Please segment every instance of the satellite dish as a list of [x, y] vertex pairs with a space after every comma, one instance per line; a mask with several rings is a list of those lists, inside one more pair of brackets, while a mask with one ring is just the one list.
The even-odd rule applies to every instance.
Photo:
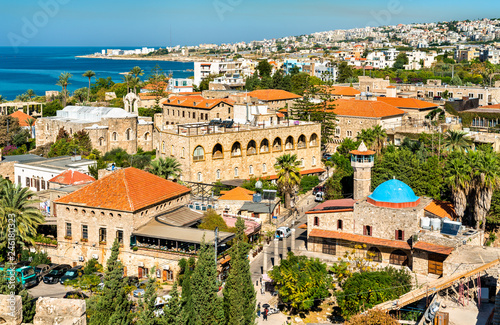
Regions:
[[255, 187], [258, 189], [261, 189], [263, 185], [262, 181], [258, 180], [260, 181], [258, 181], [255, 183]]

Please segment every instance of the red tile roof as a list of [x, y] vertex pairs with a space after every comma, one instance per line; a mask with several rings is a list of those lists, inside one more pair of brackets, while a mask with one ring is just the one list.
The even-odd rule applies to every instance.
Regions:
[[447, 217], [451, 220], [453, 220], [457, 219], [457, 215], [454, 208], [453, 204], [450, 202], [434, 200], [427, 206], [426, 206], [424, 210], [441, 218]]
[[232, 106], [234, 105], [234, 101], [227, 99], [206, 99], [201, 96], [194, 95], [196, 96], [174, 96], [169, 98], [162, 103], [163, 105], [181, 107], [188, 107], [193, 108], [204, 109], [209, 110], [222, 103]]
[[340, 116], [363, 117], [375, 118], [379, 118], [397, 116], [404, 115], [405, 112], [394, 106], [378, 101], [361, 100], [347, 99], [339, 99], [332, 102], [335, 107], [333, 110], [334, 113]]
[[370, 150], [364, 151], [354, 150], [352, 151], [351, 151], [348, 153], [355, 155], [359, 155], [363, 156], [368, 155], [373, 155], [377, 152]]
[[310, 232], [309, 236], [313, 237], [328, 238], [338, 239], [343, 240], [372, 245], [388, 247], [402, 249], [410, 250], [410, 246], [407, 242], [403, 241], [390, 240], [373, 237], [334, 231], [326, 230], [314, 229]]
[[493, 109], [500, 109], [500, 104], [496, 104], [494, 105], [484, 106], [478, 108]]
[[263, 89], [261, 90], [255, 90], [251, 92], [248, 93], [248, 96], [254, 97], [260, 99], [258, 100], [267, 101], [273, 101], [282, 100], [297, 99], [302, 97], [293, 93], [282, 90], [272, 89]]
[[63, 185], [80, 185], [90, 183], [96, 181], [93, 177], [72, 169], [69, 169], [49, 180], [50, 183], [55, 183]]
[[220, 200], [229, 200], [248, 201], [252, 201], [253, 199], [253, 194], [255, 194], [255, 192], [250, 190], [245, 189], [241, 187], [237, 187], [233, 189], [225, 192], [219, 199]]
[[80, 189], [57, 200], [56, 203], [76, 204], [91, 207], [134, 212], [141, 209], [190, 192], [190, 189], [184, 186], [132, 167], [118, 170]]
[[449, 255], [454, 249], [453, 247], [449, 247], [420, 241], [413, 245], [414, 250], [415, 249], [431, 252], [445, 255]]
[[169, 84], [163, 81], [161, 81], [157, 83], [150, 83], [143, 87], [142, 89], [150, 90], [165, 89], [168, 85]]
[[327, 92], [332, 95], [337, 96], [351, 96], [355, 97], [355, 96], [360, 94], [362, 93], [358, 90], [352, 87], [338, 86], [327, 87]]
[[9, 115], [12, 116], [10, 117], [17, 118], [21, 127], [26, 127], [30, 125], [26, 122], [26, 120], [31, 118], [32, 119], [36, 120], [35, 118], [30, 116], [31, 115], [26, 114], [22, 111], [17, 111]]
[[420, 100], [413, 98], [405, 98], [385, 97], [377, 97], [377, 100], [391, 105], [399, 108], [416, 109], [426, 109], [437, 108], [440, 106], [435, 104]]
[[353, 207], [356, 202], [357, 201], [352, 199], [347, 199], [328, 200], [322, 203], [310, 210], [310, 212], [326, 211], [331, 209], [328, 208], [337, 208], [341, 207], [346, 208], [353, 208]]

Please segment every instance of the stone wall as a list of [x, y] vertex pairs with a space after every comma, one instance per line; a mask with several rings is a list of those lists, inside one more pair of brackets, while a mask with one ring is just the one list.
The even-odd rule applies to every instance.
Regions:
[[15, 182], [14, 164], [18, 162], [0, 162], [0, 176], [4, 178], [4, 179], [8, 179], [12, 181], [13, 182]]
[[419, 250], [414, 250], [412, 255], [413, 269], [414, 272], [420, 274], [428, 274], [428, 259], [429, 255], [427, 252]]
[[14, 296], [6, 295], [0, 295], [0, 324], [11, 325], [18, 325], [22, 323], [22, 298], [18, 295]]
[[[292, 125], [285, 127], [273, 127], [242, 129], [238, 131], [213, 133], [196, 136], [179, 135], [172, 132], [160, 132], [158, 138], [159, 144], [158, 157], [173, 156], [180, 162], [183, 170], [183, 180], [210, 183], [218, 180], [245, 179], [254, 177], [275, 175], [274, 165], [276, 158], [286, 153], [297, 154], [299, 160], [304, 159], [304, 166], [300, 169], [322, 168], [320, 143], [321, 135], [321, 125], [313, 123], [305, 123], [298, 125]], [[204, 151], [204, 158], [194, 161], [193, 156], [194, 151], [200, 145]], [[290, 135], [293, 139], [293, 148], [285, 149], [286, 140]], [[222, 155], [213, 155], [216, 144], [222, 145]], [[256, 145], [255, 153], [246, 150], [253, 139]], [[297, 141], [302, 134], [305, 138], [304, 147], [299, 148]], [[274, 141], [279, 138], [282, 147], [273, 148]], [[237, 141], [240, 145], [240, 150], [232, 150]], [[268, 143], [267, 153], [264, 148], [265, 139]]]
[[241, 93], [241, 91], [227, 90], [205, 90], [202, 92], [202, 96], [207, 99], [220, 99], [227, 98], [232, 95], [239, 93]]
[[[310, 232], [314, 229], [326, 230], [337, 231], [342, 232], [353, 233], [354, 223], [354, 215], [353, 211], [346, 211], [342, 212], [329, 212], [307, 213], [307, 233], [309, 238]], [[342, 220], [342, 229], [338, 229], [338, 220]], [[317, 216], [319, 224], [317, 226], [314, 221]]]
[[163, 125], [181, 124], [201, 122], [208, 122], [213, 119], [219, 118], [223, 120], [228, 119], [232, 119], [234, 114], [233, 105], [222, 102], [211, 108], [193, 108], [170, 105], [166, 102], [163, 103], [163, 112], [160, 119], [155, 118], [155, 123], [157, 127], [161, 129]]

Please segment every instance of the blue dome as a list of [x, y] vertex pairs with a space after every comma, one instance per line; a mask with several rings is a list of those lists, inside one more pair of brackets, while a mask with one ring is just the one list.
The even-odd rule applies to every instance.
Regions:
[[419, 200], [419, 197], [417, 197], [412, 189], [408, 185], [401, 181], [394, 179], [385, 182], [381, 184], [376, 188], [372, 194], [367, 196], [374, 201], [379, 202], [396, 203], [394, 204], [415, 202]]

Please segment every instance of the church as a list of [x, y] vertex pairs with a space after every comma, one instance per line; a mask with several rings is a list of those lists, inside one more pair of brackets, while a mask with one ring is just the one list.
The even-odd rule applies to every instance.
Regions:
[[363, 142], [358, 149], [351, 152], [351, 164], [354, 170], [354, 185], [353, 198], [326, 201], [307, 212], [307, 228], [308, 250], [341, 257], [348, 251], [355, 249], [357, 256], [364, 256], [376, 263], [406, 266], [417, 273], [443, 275], [443, 263], [452, 252], [465, 245], [482, 246], [484, 234], [480, 231], [466, 228], [458, 222], [452, 205], [447, 202], [438, 201], [427, 197], [418, 197], [408, 185], [395, 178], [381, 184], [371, 193], [371, 171], [374, 165], [375, 152], [367, 149]]

